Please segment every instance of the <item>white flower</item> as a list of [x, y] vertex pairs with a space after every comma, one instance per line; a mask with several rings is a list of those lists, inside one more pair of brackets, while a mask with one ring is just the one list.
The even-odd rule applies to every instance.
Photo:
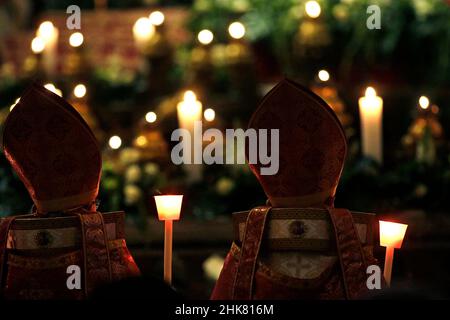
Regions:
[[218, 180], [215, 187], [218, 194], [219, 193], [221, 195], [225, 195], [229, 194], [234, 187], [234, 182], [230, 179], [226, 177], [223, 177]]
[[211, 4], [209, 0], [196, 0], [193, 5], [194, 9], [198, 11], [204, 12], [210, 10], [211, 6]]
[[212, 255], [203, 262], [203, 269], [207, 278], [208, 278], [215, 281], [218, 279], [223, 266], [224, 260], [223, 258], [217, 255]]
[[233, 0], [231, 4], [232, 9], [237, 12], [244, 12], [250, 9], [250, 5], [248, 1], [249, 0]]
[[134, 148], [125, 148], [121, 151], [120, 156], [120, 161], [124, 164], [130, 164], [134, 163], [138, 161], [140, 157], [140, 151]]
[[140, 199], [142, 195], [142, 193], [140, 189], [135, 185], [131, 184], [124, 186], [124, 191], [125, 203], [128, 205], [133, 205], [137, 203]]
[[156, 175], [159, 171], [159, 166], [155, 163], [149, 162], [151, 163], [147, 163], [144, 167], [144, 172], [149, 175], [152, 176]]
[[426, 185], [420, 184], [418, 185], [417, 185], [414, 191], [415, 194], [417, 198], [422, 198], [428, 193], [428, 189]]
[[416, 12], [416, 14], [419, 18], [423, 18], [430, 14], [433, 11], [434, 1], [428, 0], [413, 0], [413, 6]]
[[348, 17], [348, 8], [344, 5], [342, 4], [338, 4], [334, 6], [332, 10], [333, 15], [337, 20], [341, 21], [345, 21]]
[[131, 165], [126, 171], [125, 176], [125, 180], [130, 183], [133, 183], [139, 181], [141, 177], [141, 170], [139, 166], [137, 165]]

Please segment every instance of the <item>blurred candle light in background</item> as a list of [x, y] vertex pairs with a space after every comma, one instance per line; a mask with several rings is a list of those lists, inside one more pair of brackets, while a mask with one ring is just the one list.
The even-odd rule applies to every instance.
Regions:
[[74, 89], [73, 92], [75, 97], [79, 98], [83, 98], [86, 94], [87, 93], [87, 89], [85, 85], [83, 84], [77, 84]]
[[324, 70], [320, 70], [318, 73], [318, 76], [319, 80], [320, 80], [324, 82], [328, 81], [330, 78], [330, 73], [329, 75], [328, 71]]
[[180, 218], [181, 207], [182, 203], [183, 195], [161, 195], [157, 196], [154, 196], [157, 208], [158, 214], [158, 219], [162, 221], [169, 220], [179, 220]]
[[110, 138], [108, 142], [109, 146], [113, 149], [116, 150], [120, 148], [122, 144], [122, 141], [120, 137], [116, 135], [115, 135], [111, 137]]
[[214, 121], [215, 117], [215, 111], [211, 108], [209, 108], [204, 111], [204, 117], [206, 121], [210, 122]]
[[43, 64], [46, 72], [49, 76], [53, 76], [56, 71], [57, 53], [58, 39], [59, 33], [58, 29], [54, 26], [52, 22], [48, 21], [43, 21], [40, 25], [36, 33], [37, 37], [41, 38], [45, 44], [44, 49], [42, 53], [43, 59]]
[[14, 103], [10, 106], [9, 111], [11, 112], [19, 101], [20, 101], [20, 97], [16, 99]]
[[45, 48], [45, 42], [42, 38], [38, 37], [36, 37], [32, 40], [31, 44], [31, 48], [34, 54], [40, 54]]
[[388, 286], [390, 286], [391, 282], [392, 271], [393, 261], [394, 249], [400, 249], [402, 245], [403, 241], [408, 225], [404, 224], [384, 221], [379, 221], [380, 237], [380, 246], [386, 247], [386, 252], [384, 270], [384, 277]]
[[359, 99], [359, 105], [361, 128], [362, 142], [362, 151], [364, 156], [374, 158], [378, 163], [382, 164], [382, 124], [383, 102], [382, 98], [377, 95], [375, 89], [368, 86], [365, 92], [365, 96]]
[[55, 86], [53, 83], [48, 83], [43, 86], [48, 90], [53, 91], [51, 92], [55, 92], [56, 87]]
[[213, 33], [209, 30], [207, 29], [203, 29], [198, 33], [197, 38], [200, 43], [204, 45], [208, 45], [209, 44], [213, 41], [214, 37]]
[[430, 105], [430, 101], [429, 101], [428, 97], [424, 96], [421, 96], [419, 99], [419, 106], [423, 109], [425, 110], [428, 109], [429, 105]]
[[149, 123], [154, 123], [156, 121], [157, 117], [156, 113], [154, 112], [148, 112], [145, 116], [145, 120]]
[[72, 34], [71, 35], [69, 38], [69, 42], [70, 46], [75, 47], [79, 47], [83, 44], [84, 40], [84, 38], [83, 34], [79, 32], [76, 32]]
[[195, 121], [201, 121], [202, 107], [201, 102], [197, 100], [196, 94], [190, 90], [186, 90], [183, 96], [183, 101], [179, 102], [177, 106], [178, 115], [178, 119], [180, 127], [189, 130], [193, 130], [193, 126]]
[[438, 114], [439, 112], [439, 107], [436, 105], [432, 105], [431, 108], [432, 113], [434, 114]]
[[149, 16], [149, 20], [153, 26], [159, 26], [163, 24], [165, 19], [165, 17], [163, 13], [159, 11], [153, 11]]
[[[196, 133], [201, 135], [201, 128], [196, 127], [195, 123], [202, 120], [203, 113], [202, 110], [202, 104], [197, 98], [196, 94], [191, 90], [186, 90], [183, 95], [183, 100], [177, 104], [177, 112], [179, 127], [188, 131], [192, 139], [196, 134]], [[194, 143], [191, 144], [188, 140], [183, 139], [181, 143], [183, 144], [183, 150], [191, 149], [190, 153], [191, 157], [186, 156], [185, 160], [184, 169], [187, 175], [187, 179], [191, 182], [194, 182], [200, 180], [202, 176], [202, 166], [201, 162], [196, 162], [195, 156], [192, 160], [192, 155], [195, 155], [194, 150], [199, 147], [201, 148], [201, 142], [194, 138]]]
[[135, 141], [136, 143], [136, 145], [140, 146], [138, 147], [143, 147], [147, 145], [148, 141], [146, 137], [143, 135], [141, 135], [137, 137]]
[[145, 49], [145, 47], [155, 32], [155, 28], [153, 24], [151, 23], [149, 18], [144, 17], [140, 17], [135, 23], [133, 27], [133, 34], [137, 47], [141, 50]]
[[316, 1], [307, 1], [305, 5], [305, 11], [308, 16], [312, 18], [316, 18], [320, 16], [321, 12], [321, 8], [320, 4]]
[[183, 97], [184, 101], [189, 102], [193, 102], [197, 100], [196, 94], [191, 90], [188, 90], [184, 92]]
[[246, 32], [245, 26], [240, 22], [234, 22], [229, 25], [228, 30], [230, 36], [235, 39], [240, 39], [244, 37]]
[[62, 91], [60, 89], [56, 88], [56, 86], [52, 83], [48, 83], [44, 85], [45, 88], [50, 91], [60, 96], [61, 98], [62, 96]]
[[56, 29], [52, 22], [50, 21], [43, 21], [39, 26], [37, 32], [37, 36], [41, 38], [46, 42], [50, 41], [55, 35]]

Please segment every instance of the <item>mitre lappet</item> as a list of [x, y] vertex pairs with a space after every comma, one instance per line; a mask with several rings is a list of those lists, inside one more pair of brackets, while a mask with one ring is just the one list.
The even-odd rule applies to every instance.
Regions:
[[[26, 91], [9, 115], [4, 125], [3, 140], [4, 154], [26, 187], [34, 203], [33, 213], [8, 217], [0, 219], [0, 294], [7, 299], [82, 299], [88, 297], [97, 287], [122, 278], [139, 275], [139, 271], [126, 246], [124, 235], [124, 212], [101, 213], [97, 211], [96, 201], [101, 174], [101, 154], [94, 135], [86, 123], [74, 108], [62, 98], [37, 84], [33, 84]], [[77, 285], [75, 279], [71, 285], [67, 278], [76, 266], [80, 268], [82, 276], [81, 285]]]
[[334, 197], [343, 168], [347, 150], [346, 138], [342, 126], [332, 109], [319, 97], [309, 90], [288, 79], [283, 79], [264, 98], [249, 122], [249, 129], [279, 129], [279, 171], [273, 175], [260, 175], [262, 163], [250, 164], [250, 168], [259, 181], [268, 199], [266, 204], [248, 211], [233, 213], [234, 240], [212, 294], [212, 299], [359, 299], [367, 294], [367, 267], [377, 263], [372, 254], [374, 215], [334, 208]]

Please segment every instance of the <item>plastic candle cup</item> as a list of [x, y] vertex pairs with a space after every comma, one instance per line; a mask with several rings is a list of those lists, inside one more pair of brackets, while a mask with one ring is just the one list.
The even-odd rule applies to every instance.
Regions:
[[165, 222], [164, 256], [164, 280], [170, 285], [172, 282], [172, 260], [173, 224], [173, 220], [179, 220], [180, 216], [183, 195], [162, 195], [160, 196], [154, 196], [158, 213], [158, 219]]
[[404, 224], [384, 221], [379, 221], [380, 235], [380, 246], [386, 247], [386, 252], [384, 270], [384, 277], [388, 286], [390, 286], [391, 281], [393, 261], [394, 249], [400, 249], [407, 229], [408, 225]]

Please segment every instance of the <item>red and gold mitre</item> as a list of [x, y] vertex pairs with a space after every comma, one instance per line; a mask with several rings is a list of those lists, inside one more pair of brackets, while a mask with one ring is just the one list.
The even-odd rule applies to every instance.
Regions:
[[[337, 186], [342, 172], [347, 150], [347, 145], [344, 131], [337, 117], [331, 108], [318, 96], [306, 88], [288, 79], [284, 79], [279, 83], [267, 94], [249, 122], [249, 128], [260, 129], [279, 129], [279, 171], [274, 175], [261, 175], [261, 163], [251, 164], [249, 165], [261, 184], [272, 206], [277, 207], [302, 207], [328, 205], [332, 204]], [[268, 145], [269, 153], [272, 150]]]
[[86, 123], [73, 107], [62, 98], [37, 84], [33, 84], [24, 94], [9, 115], [5, 124], [3, 136], [3, 144], [5, 155], [18, 175], [25, 185], [37, 209], [40, 214], [71, 209], [81, 206], [92, 204], [98, 193], [99, 184], [101, 173], [101, 156], [97, 142], [92, 132]]

